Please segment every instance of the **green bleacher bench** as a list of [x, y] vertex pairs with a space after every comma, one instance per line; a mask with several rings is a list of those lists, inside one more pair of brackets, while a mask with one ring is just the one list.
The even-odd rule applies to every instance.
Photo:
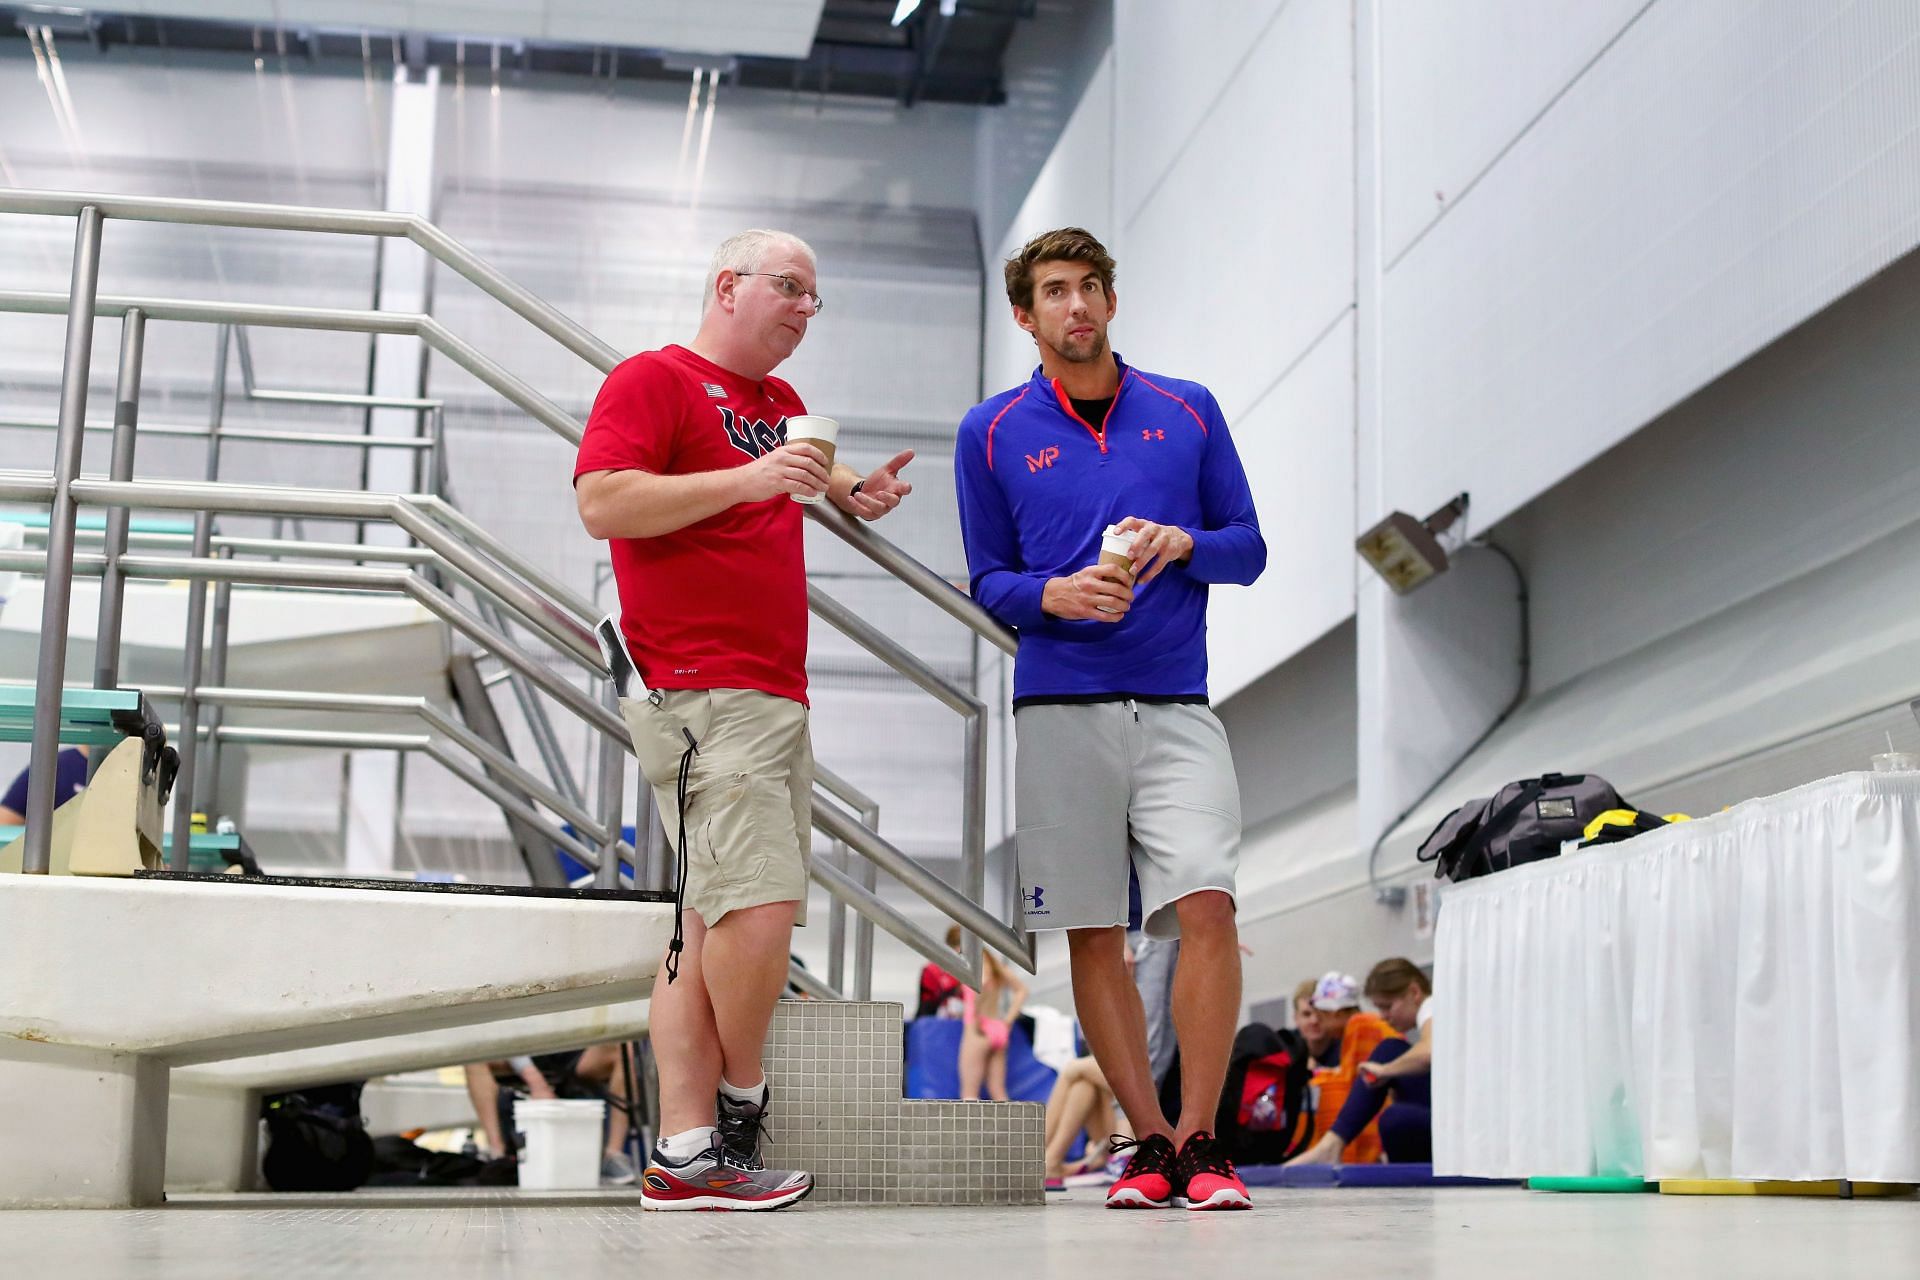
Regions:
[[[127, 737], [144, 738], [149, 725], [157, 729], [160, 722], [141, 691], [133, 689], [66, 688], [62, 694], [60, 712], [61, 726], [59, 740], [65, 744], [112, 745]], [[36, 691], [32, 685], [16, 684], [0, 686], [0, 741], [25, 742], [32, 741]]]

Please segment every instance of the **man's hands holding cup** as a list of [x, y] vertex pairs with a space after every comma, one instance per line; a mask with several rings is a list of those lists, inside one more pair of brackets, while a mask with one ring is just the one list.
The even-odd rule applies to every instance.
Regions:
[[831, 478], [825, 453], [813, 444], [797, 442], [782, 445], [738, 469], [743, 489], [742, 501], [755, 502], [782, 495], [817, 497], [825, 492]]
[[1113, 526], [1118, 532], [1135, 534], [1131, 555], [1137, 585], [1144, 586], [1158, 576], [1168, 565], [1184, 561], [1191, 556], [1194, 544], [1192, 536], [1179, 526], [1161, 524], [1130, 516]]
[[1109, 623], [1118, 623], [1130, 607], [1133, 597], [1133, 576], [1118, 564], [1094, 564], [1069, 576], [1052, 578], [1044, 585], [1042, 601], [1043, 611], [1054, 617], [1066, 620], [1092, 620]]

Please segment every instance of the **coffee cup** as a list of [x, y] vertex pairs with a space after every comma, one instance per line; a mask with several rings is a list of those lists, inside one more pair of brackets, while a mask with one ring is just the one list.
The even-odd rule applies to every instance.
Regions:
[[[1100, 565], [1111, 565], [1119, 567], [1131, 577], [1133, 573], [1132, 548], [1138, 532], [1131, 530], [1122, 531], [1116, 526], [1108, 526], [1103, 532], [1099, 561]], [[1117, 611], [1096, 605], [1098, 611], [1110, 613]]]
[[[838, 424], [836, 420], [819, 415], [800, 415], [787, 418], [786, 424], [786, 444], [806, 443], [812, 445], [824, 455], [825, 464], [830, 475], [834, 461]], [[792, 494], [792, 501], [808, 505], [818, 504], [824, 494]]]

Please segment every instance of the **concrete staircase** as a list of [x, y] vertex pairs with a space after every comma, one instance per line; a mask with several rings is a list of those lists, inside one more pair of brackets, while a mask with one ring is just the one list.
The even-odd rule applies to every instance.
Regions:
[[903, 1099], [903, 1009], [898, 1003], [783, 1001], [775, 1014], [764, 1064], [775, 1098], [767, 1132], [769, 1165], [812, 1171], [817, 1184], [811, 1202], [883, 1205], [1023, 1205], [1044, 1203], [1044, 1107], [1039, 1103]]

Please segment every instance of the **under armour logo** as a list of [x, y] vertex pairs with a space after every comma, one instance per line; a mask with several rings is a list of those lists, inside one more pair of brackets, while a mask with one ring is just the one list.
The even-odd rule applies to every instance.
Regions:
[[1165, 440], [1165, 433], [1164, 429], [1142, 429], [1142, 441], [1161, 440]]
[[1044, 888], [1036, 886], [1031, 891], [1022, 892], [1029, 914], [1045, 914], [1043, 899]]
[[1025, 455], [1025, 459], [1031, 473], [1051, 466], [1058, 457], [1060, 452], [1058, 446], [1049, 446], [1042, 449], [1039, 455]]

